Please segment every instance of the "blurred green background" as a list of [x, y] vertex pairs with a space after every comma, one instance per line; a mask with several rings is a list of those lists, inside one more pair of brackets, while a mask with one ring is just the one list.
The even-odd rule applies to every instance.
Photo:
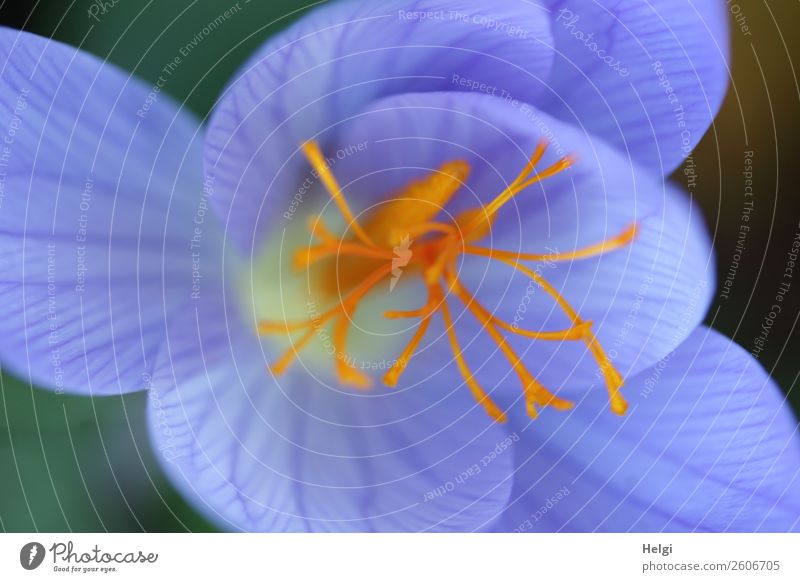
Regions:
[[[740, 0], [727, 3], [738, 15], [738, 25], [730, 15], [734, 48], [732, 89], [716, 124], [693, 155], [697, 180], [693, 194], [703, 208], [717, 247], [719, 281], [725, 280], [737, 243], [744, 198], [744, 151], [753, 150], [755, 205], [745, 249], [728, 299], [717, 298], [706, 321], [751, 350], [780, 283], [788, 250], [800, 227], [800, 162], [800, 88], [792, 60], [800, 57], [800, 3], [793, 1]], [[209, 531], [213, 529], [192, 511], [169, 486], [156, 465], [144, 431], [145, 394], [93, 399], [49, 394], [5, 375], [0, 380], [0, 531]], [[154, 83], [162, 67], [204, 26], [237, 3], [231, 0], [115, 0], [106, 0], [107, 12], [94, 8], [99, 23], [88, 16], [94, 0], [42, 0], [27, 2], [4, 0], [0, 6], [0, 22], [82, 47]], [[207, 115], [228, 78], [263, 40], [301, 15], [308, 3], [283, 0], [239, 0], [240, 13], [201, 43], [174, 73], [164, 89], [200, 115]], [[800, 371], [800, 344], [796, 327], [800, 313], [800, 281], [795, 281], [760, 359], [800, 410], [800, 391], [794, 390]], [[681, 170], [673, 178], [679, 183], [686, 180]], [[746, 23], [750, 35], [739, 27]]]

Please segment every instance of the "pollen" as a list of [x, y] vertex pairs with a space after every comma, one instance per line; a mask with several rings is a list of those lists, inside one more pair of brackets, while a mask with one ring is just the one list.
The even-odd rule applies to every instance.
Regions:
[[[372, 377], [354, 367], [345, 355], [352, 318], [363, 299], [387, 282], [390, 293], [403, 277], [420, 277], [428, 293], [421, 307], [408, 311], [388, 311], [382, 314], [385, 318], [418, 320], [413, 336], [381, 380], [389, 387], [397, 386], [429, 329], [434, 317], [442, 317], [452, 357], [466, 386], [478, 404], [497, 422], [506, 422], [506, 413], [494, 402], [472, 372], [462, 350], [449, 302], [458, 301], [489, 336], [519, 381], [528, 416], [535, 419], [542, 408], [569, 410], [574, 403], [558, 396], [534, 377], [509, 341], [511, 335], [540, 341], [582, 342], [596, 362], [607, 389], [611, 412], [623, 416], [629, 407], [621, 392], [624, 380], [594, 334], [591, 321], [584, 320], [558, 290], [526, 262], [580, 260], [615, 251], [634, 242], [638, 230], [634, 223], [616, 236], [570, 252], [541, 254], [519, 253], [480, 246], [480, 242], [490, 233], [499, 210], [529, 187], [564, 172], [577, 162], [574, 156], [564, 156], [551, 165], [538, 170], [549, 143], [541, 140], [520, 174], [486, 205], [470, 208], [448, 221], [436, 219], [469, 178], [471, 166], [463, 160], [450, 161], [393, 194], [389, 201], [366, 215], [363, 223], [356, 219], [317, 142], [308, 141], [301, 148], [348, 226], [344, 235], [333, 234], [319, 216], [311, 216], [306, 224], [315, 244], [296, 250], [293, 259], [294, 268], [304, 271], [317, 270], [321, 289], [334, 299], [332, 306], [304, 321], [260, 321], [257, 331], [263, 335], [287, 335], [293, 338], [292, 346], [270, 366], [274, 375], [283, 375], [320, 329], [329, 328], [336, 353], [333, 364], [338, 382], [361, 391], [372, 387]], [[464, 256], [479, 256], [503, 264], [530, 279], [550, 297], [571, 323], [564, 329], [551, 331], [522, 329], [494, 315], [468, 290], [457, 274], [458, 259]]]

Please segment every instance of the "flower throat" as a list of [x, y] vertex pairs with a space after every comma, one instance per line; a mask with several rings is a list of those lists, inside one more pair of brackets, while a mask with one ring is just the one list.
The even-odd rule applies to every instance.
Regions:
[[[519, 175], [487, 205], [466, 210], [448, 222], [435, 219], [471, 174], [469, 163], [459, 160], [447, 162], [424, 177], [410, 182], [388, 202], [368, 214], [363, 224], [355, 218], [316, 141], [305, 142], [302, 150], [346, 222], [345, 236], [332, 233], [318, 215], [309, 218], [308, 227], [317, 244], [296, 250], [292, 261], [297, 270], [318, 269], [317, 283], [325, 296], [336, 298], [336, 305], [302, 321], [260, 321], [259, 334], [300, 334], [291, 347], [270, 366], [274, 375], [282, 375], [323, 326], [332, 325], [332, 341], [339, 356], [347, 353], [347, 339], [353, 316], [361, 301], [386, 279], [392, 290], [401, 276], [420, 277], [428, 291], [424, 305], [411, 311], [387, 311], [382, 316], [392, 319], [419, 319], [418, 326], [404, 350], [383, 377], [383, 383], [395, 387], [427, 332], [433, 316], [441, 314], [455, 363], [468, 389], [490, 417], [499, 422], [507, 421], [506, 413], [498, 407], [477, 381], [463, 355], [448, 302], [451, 297], [461, 302], [497, 346], [520, 381], [528, 415], [535, 419], [538, 409], [549, 406], [563, 411], [572, 408], [574, 403], [555, 395], [531, 374], [507, 339], [508, 333], [534, 340], [583, 342], [595, 360], [605, 380], [612, 412], [622, 415], [628, 406], [620, 391], [624, 382], [592, 331], [592, 322], [583, 320], [566, 299], [537, 271], [521, 263], [527, 261], [570, 261], [597, 256], [631, 244], [637, 232], [635, 223], [613, 238], [566, 253], [534, 254], [498, 250], [477, 245], [489, 234], [499, 209], [528, 187], [563, 172], [574, 164], [574, 157], [566, 156], [540, 171], [536, 170], [549, 144], [542, 140]], [[460, 255], [478, 256], [498, 261], [530, 278], [556, 302], [572, 324], [566, 329], [553, 331], [523, 330], [492, 314], [471, 294], [458, 277], [456, 267]], [[335, 373], [342, 384], [359, 389], [369, 389], [372, 378], [353, 366], [349, 357], [334, 357]]]

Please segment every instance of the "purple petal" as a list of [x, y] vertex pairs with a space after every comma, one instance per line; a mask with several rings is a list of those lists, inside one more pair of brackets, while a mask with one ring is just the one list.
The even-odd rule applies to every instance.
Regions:
[[150, 425], [153, 442], [173, 483], [207, 516], [227, 529], [269, 531], [467, 531], [487, 526], [502, 512], [509, 496], [513, 441], [501, 426], [491, 422], [463, 390], [453, 390], [453, 380], [410, 390], [352, 391], [324, 383], [301, 366], [279, 382], [271, 376], [252, 323], [244, 325], [233, 308], [226, 311], [209, 297], [175, 314], [151, 387]]
[[507, 93], [517, 98], [532, 98], [541, 88], [553, 58], [548, 18], [544, 10], [528, 2], [487, 3], [482, 0], [397, 0], [368, 2], [351, 1], [327, 3], [269, 41], [250, 61], [217, 106], [209, 127], [205, 155], [206, 170], [217, 177], [218, 191], [215, 202], [234, 239], [246, 250], [258, 245], [264, 229], [278, 220], [302, 181], [302, 157], [295, 155], [301, 143], [342, 121], [380, 96], [413, 91], [456, 90]]
[[729, 19], [725, 2], [718, 0], [594, 0], [548, 0], [557, 54], [548, 86], [550, 91], [536, 105], [565, 121], [578, 124], [601, 136], [655, 173], [669, 174], [686, 158], [710, 126], [721, 105], [728, 85]]
[[627, 417], [609, 415], [602, 395], [588, 397], [570, 413], [546, 413], [525, 428], [517, 448], [517, 469], [512, 503], [498, 528], [505, 531], [796, 531], [800, 525], [800, 449], [796, 421], [780, 390], [750, 354], [717, 332], [700, 327], [671, 356], [629, 381], [627, 391], [633, 402]]
[[5, 311], [0, 326], [0, 356], [5, 367], [36, 384], [60, 391], [111, 395], [141, 388], [163, 334], [163, 318], [176, 303], [187, 301], [192, 290], [192, 260], [190, 244], [196, 226], [209, 232], [202, 239], [204, 269], [216, 257], [209, 225], [197, 225], [202, 184], [197, 122], [163, 94], [151, 95], [151, 88], [112, 66], [68, 46], [23, 32], [0, 28], [0, 123], [6, 148], [2, 158], [3, 197], [0, 212], [0, 262], [3, 274], [0, 290]]

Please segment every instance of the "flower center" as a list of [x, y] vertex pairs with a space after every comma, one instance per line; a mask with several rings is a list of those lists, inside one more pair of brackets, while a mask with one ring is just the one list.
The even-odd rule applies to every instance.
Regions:
[[[331, 325], [333, 342], [339, 354], [347, 354], [347, 339], [353, 315], [363, 299], [388, 278], [391, 291], [402, 277], [420, 277], [427, 289], [427, 299], [420, 308], [409, 311], [386, 311], [383, 316], [392, 319], [414, 318], [420, 320], [411, 340], [383, 377], [383, 383], [394, 388], [424, 337], [434, 316], [441, 314], [455, 362], [471, 394], [497, 422], [506, 422], [506, 415], [478, 383], [463, 355], [447, 300], [459, 299], [497, 346], [520, 381], [529, 416], [535, 418], [540, 407], [550, 406], [564, 411], [574, 404], [553, 394], [532, 375], [507, 339], [507, 333], [535, 340], [584, 342], [604, 377], [612, 412], [624, 415], [628, 406], [620, 391], [624, 382], [592, 331], [591, 321], [584, 321], [566, 299], [537, 271], [521, 263], [527, 261], [567, 261], [592, 257], [629, 245], [637, 235], [635, 223], [613, 238], [566, 253], [534, 254], [497, 250], [476, 245], [490, 233], [498, 210], [528, 187], [565, 171], [576, 161], [568, 155], [547, 168], [536, 170], [547, 148], [547, 141], [541, 141], [519, 176], [487, 205], [469, 209], [449, 221], [436, 221], [437, 216], [467, 180], [471, 169], [467, 161], [448, 161], [436, 171], [407, 185], [394, 199], [368, 214], [362, 225], [354, 216], [317, 143], [311, 140], [303, 145], [304, 153], [345, 220], [349, 233], [335, 236], [317, 215], [310, 218], [307, 226], [318, 243], [296, 251], [293, 265], [300, 270], [316, 269], [316, 282], [326, 297], [337, 298], [334, 305], [302, 321], [261, 321], [259, 334], [302, 334], [271, 367], [274, 374], [281, 376], [320, 329]], [[480, 256], [506, 264], [534, 281], [552, 298], [571, 321], [571, 326], [560, 331], [523, 330], [492, 314], [466, 288], [457, 275], [456, 263], [461, 255]], [[371, 378], [353, 366], [347, 357], [335, 357], [335, 373], [342, 384], [362, 389], [371, 387]]]

